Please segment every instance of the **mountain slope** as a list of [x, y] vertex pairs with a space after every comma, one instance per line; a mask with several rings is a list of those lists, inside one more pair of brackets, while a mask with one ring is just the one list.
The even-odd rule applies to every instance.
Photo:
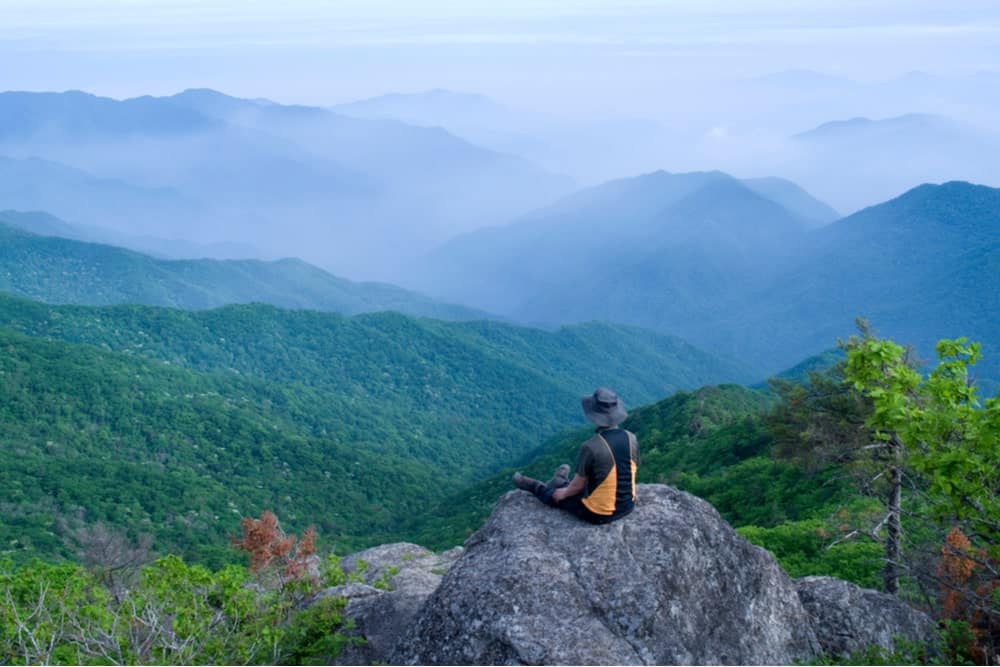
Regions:
[[335, 106], [332, 110], [341, 114], [363, 118], [390, 118], [421, 126], [486, 125], [510, 124], [509, 116], [513, 114], [512, 110], [484, 95], [439, 89], [415, 93], [391, 93]]
[[70, 223], [49, 213], [37, 211], [0, 210], [0, 224], [11, 226], [39, 236], [52, 236], [80, 241], [110, 245], [143, 253], [159, 258], [183, 259], [190, 258], [194, 259], [212, 257], [225, 259], [253, 257], [262, 254], [257, 248], [236, 242], [224, 242], [205, 245], [178, 240], [131, 235], [103, 227], [86, 224]]
[[811, 222], [816, 226], [821, 226], [840, 218], [840, 214], [828, 205], [812, 196], [798, 185], [788, 180], [774, 177], [742, 179], [741, 182], [755, 192], [781, 205], [790, 211]]
[[[90, 344], [205, 370], [236, 371], [280, 381], [301, 381], [317, 386], [362, 388], [373, 363], [400, 355], [392, 364], [401, 368], [412, 365], [443, 373], [429, 359], [453, 365], [448, 372], [459, 378], [488, 371], [462, 369], [477, 357], [486, 369], [495, 362], [524, 373], [548, 378], [542, 383], [566, 380], [567, 386], [588, 385], [603, 377], [617, 382], [622, 394], [634, 401], [646, 400], [677, 388], [702, 383], [705, 378], [747, 378], [747, 372], [736, 365], [719, 360], [674, 337], [619, 325], [596, 323], [566, 327], [551, 332], [493, 322], [448, 322], [412, 318], [395, 313], [371, 313], [348, 318], [333, 314], [308, 311], [286, 311], [263, 305], [230, 306], [211, 311], [183, 311], [141, 306], [120, 306], [105, 308], [50, 306], [14, 297], [0, 296], [0, 324], [31, 335]], [[395, 399], [406, 402], [416, 400], [387, 376], [384, 381], [400, 392]], [[337, 365], [320, 375], [302, 375], [301, 370], [331, 365]], [[421, 383], [450, 386], [447, 372], [432, 383]], [[567, 414], [576, 415], [577, 395]], [[245, 341], [254, 327], [261, 333]]]
[[[114, 100], [81, 93], [0, 93], [0, 153], [13, 158], [40, 157], [131, 188], [172, 191], [193, 206], [185, 215], [109, 215], [107, 220], [84, 219], [60, 208], [66, 218], [115, 227], [118, 232], [209, 243], [237, 239], [278, 253], [296, 255], [364, 277], [390, 274], [402, 260], [455, 232], [505, 220], [543, 204], [568, 190], [571, 183], [522, 159], [477, 147], [438, 128], [419, 128], [396, 121], [355, 119], [320, 109], [233, 98], [211, 90], [192, 90], [170, 97]], [[59, 203], [56, 193], [43, 188], [29, 208], [45, 210]], [[0, 200], [0, 208], [15, 207]]]
[[500, 152], [523, 156], [541, 164], [549, 164], [555, 148], [548, 143], [552, 135], [551, 128], [560, 124], [558, 120], [539, 113], [516, 110], [481, 94], [436, 89], [417, 93], [392, 93], [331, 107], [335, 113], [358, 118], [375, 119], [391, 119], [422, 127], [440, 127], [468, 141]]
[[508, 226], [484, 230], [455, 239], [437, 250], [427, 262], [425, 289], [446, 299], [479, 305], [522, 320], [546, 322], [583, 321], [599, 317], [682, 334], [696, 330], [699, 320], [726, 311], [753, 287], [764, 284], [804, 241], [809, 223], [773, 201], [759, 195], [734, 178], [719, 172], [680, 174], [657, 173], [616, 181], [583, 191]]
[[21, 211], [8, 210], [0, 212], [0, 223], [9, 228], [16, 228], [33, 235], [55, 237], [87, 242], [94, 240], [95, 230], [85, 227], [68, 223], [48, 213], [37, 211]]
[[[170, 101], [236, 126], [267, 133], [308, 148], [310, 153], [335, 157], [337, 161], [367, 174], [382, 189], [380, 206], [387, 206], [385, 214], [412, 217], [414, 204], [431, 205], [429, 215], [416, 226], [425, 239], [441, 239], [482, 225], [501, 222], [543, 204], [568, 191], [572, 185], [569, 179], [551, 174], [522, 158], [481, 148], [455, 136], [440, 127], [417, 127], [396, 120], [377, 118], [354, 118], [318, 108], [259, 103], [228, 97], [212, 90], [189, 90], [171, 97]], [[415, 231], [402, 228], [396, 234], [413, 235]]]
[[30, 338], [0, 327], [0, 396], [4, 428], [0, 440], [0, 479], [5, 490], [5, 512], [0, 524], [4, 556], [52, 558], [67, 553], [68, 532], [80, 526], [100, 522], [120, 530], [153, 534], [157, 551], [169, 550], [199, 561], [231, 560], [226, 538], [237, 533], [239, 516], [258, 515], [262, 508], [275, 508], [292, 527], [314, 523], [327, 537], [339, 543], [392, 529], [398, 494], [433, 487], [439, 477], [429, 466], [404, 455], [359, 446], [357, 441], [343, 442], [302, 419], [303, 391], [224, 374], [202, 374], [92, 347]]
[[2, 477], [18, 508], [0, 518], [0, 533], [33, 537], [17, 546], [22, 556], [60, 545], [53, 524], [103, 521], [156, 535], [159, 544], [203, 558], [237, 529], [238, 518], [271, 507], [294, 528], [313, 522], [340, 544], [370, 544], [398, 537], [415, 505], [518, 459], [544, 439], [580, 420], [579, 396], [598, 384], [613, 384], [629, 401], [644, 402], [682, 387], [744, 374], [670, 337], [599, 324], [547, 332], [493, 323], [447, 323], [383, 313], [350, 318], [308, 311], [283, 311], [267, 306], [232, 306], [213, 311], [189, 312], [138, 306], [103, 308], [52, 306], [0, 295], [0, 390], [3, 394]]
[[939, 137], [958, 137], [961, 133], [960, 126], [946, 117], [930, 114], [912, 113], [896, 117], [875, 120], [865, 117], [858, 117], [824, 123], [808, 131], [797, 134], [794, 138], [800, 141], [830, 143], [847, 143], [854, 148], [872, 140], [881, 141], [893, 135], [908, 139], [916, 133], [930, 133]]
[[695, 341], [718, 354], [745, 361], [763, 378], [835, 345], [838, 338], [853, 334], [855, 317], [867, 316], [879, 332], [916, 345], [924, 358], [933, 357], [933, 345], [939, 338], [965, 336], [984, 342], [985, 359], [980, 371], [987, 387], [1000, 380], [1000, 286], [997, 282], [1000, 248], [1000, 190], [961, 182], [920, 186], [899, 197], [817, 229], [782, 206], [755, 193], [736, 180], [717, 172], [685, 175], [653, 174], [586, 190], [507, 227], [485, 230], [459, 238], [441, 248], [431, 261], [439, 283], [426, 285], [428, 291], [529, 321], [574, 322], [600, 317], [667, 332]]
[[790, 148], [797, 158], [782, 170], [808, 189], [841, 210], [854, 211], [898, 195], [922, 183], [964, 180], [997, 186], [995, 156], [1000, 145], [1000, 136], [943, 116], [928, 114], [912, 113], [884, 119], [854, 118], [829, 122], [792, 137]]
[[[91, 226], [107, 229], [132, 229], [140, 231], [145, 227], [166, 229], [174, 221], [181, 219], [201, 219], [203, 204], [170, 188], [139, 187], [121, 180], [97, 177], [86, 171], [55, 162], [38, 158], [14, 159], [0, 156], [0, 208], [33, 211], [44, 210], [58, 216]], [[86, 240], [96, 240], [97, 233]]]
[[[458, 91], [436, 89], [411, 93], [392, 93], [335, 106], [331, 109], [339, 114], [370, 119], [391, 119], [425, 127], [438, 127], [473, 143], [499, 152], [521, 156], [553, 172], [568, 175], [582, 185], [594, 185], [609, 180], [662, 168], [666, 160], [678, 166], [686, 161], [682, 154], [696, 132], [675, 123], [666, 124], [609, 110], [595, 114], [557, 115], [509, 106], [503, 102], [480, 94]], [[696, 164], [711, 164], [699, 159]]]
[[[337, 155], [339, 160], [370, 173], [377, 171], [427, 181], [429, 176], [487, 167], [499, 170], [520, 168], [525, 170], [525, 186], [530, 178], [546, 180], [549, 176], [522, 159], [486, 150], [453, 136], [439, 128], [418, 127], [387, 119], [364, 119], [345, 116], [321, 108], [290, 105], [266, 104], [227, 96], [216, 91], [201, 89], [185, 91], [166, 99], [170, 103], [231, 125], [256, 129], [308, 146], [313, 151], [322, 151]], [[435, 158], [433, 161], [413, 161], [413, 153]], [[407, 184], [400, 182], [394, 185], [401, 188]]]
[[[817, 231], [805, 256], [773, 284], [756, 294], [750, 306], [729, 321], [720, 322], [717, 331], [742, 331], [741, 342], [749, 354], [768, 355], [782, 366], [829, 346], [838, 336], [849, 335], [854, 316], [867, 316], [880, 333], [918, 346], [923, 358], [931, 358], [935, 341], [944, 337], [966, 336], [984, 343], [984, 360], [979, 372], [993, 383], [1000, 379], [1000, 255], [1000, 190], [961, 182], [922, 186], [886, 203], [864, 210]], [[708, 331], [703, 339], [711, 344], [714, 336]]]
[[98, 137], [119, 137], [123, 135], [176, 134], [215, 129], [218, 124], [211, 119], [177, 106], [163, 106], [154, 97], [146, 96], [119, 101], [75, 90], [60, 93], [11, 91], [0, 93], [0, 139], [8, 142], [29, 140], [37, 138], [77, 140]]
[[[349, 314], [385, 310], [446, 319], [476, 319], [489, 316], [483, 312], [442, 303], [388, 284], [349, 282], [294, 258], [268, 263], [256, 260], [162, 260], [112, 246], [82, 242], [69, 239], [31, 234], [6, 224], [4, 214], [0, 213], [0, 290], [47, 302], [92, 305], [131, 303], [190, 309], [205, 309], [233, 303], [261, 302], [289, 308], [307, 308]], [[41, 231], [72, 233], [73, 229], [56, 219], [34, 217], [29, 221]]]

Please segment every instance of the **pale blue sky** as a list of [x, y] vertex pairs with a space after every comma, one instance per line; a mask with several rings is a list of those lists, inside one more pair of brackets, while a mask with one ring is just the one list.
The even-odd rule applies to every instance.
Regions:
[[788, 69], [810, 69], [860, 80], [887, 79], [915, 69], [952, 77], [1000, 68], [1000, 4], [994, 0], [951, 2], [916, 0], [662, 0], [658, 2], [630, 0], [499, 1], [307, 0], [0, 0], [0, 89], [54, 90], [81, 89], [116, 97], [170, 93], [188, 87], [208, 86], [243, 96], [266, 96], [285, 102], [331, 104], [392, 91], [415, 91], [438, 87], [487, 93], [518, 106], [557, 111], [585, 108], [597, 111], [653, 112], [671, 103], [669, 91], [679, 82], [730, 81]]

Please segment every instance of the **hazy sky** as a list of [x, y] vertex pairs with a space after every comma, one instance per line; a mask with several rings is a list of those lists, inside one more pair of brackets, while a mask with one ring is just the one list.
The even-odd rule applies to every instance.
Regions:
[[0, 89], [45, 90], [82, 89], [115, 97], [171, 93], [189, 87], [211, 87], [242, 96], [265, 96], [284, 102], [331, 104], [393, 91], [408, 92], [440, 87], [486, 93], [516, 105], [542, 110], [652, 112], [669, 105], [677, 82], [713, 82], [753, 77], [789, 69], [809, 69], [859, 80], [890, 78], [916, 69], [955, 77], [1000, 68], [1000, 3], [995, 0], [662, 0], [658, 2], [635, 0], [466, 0], [461, 2], [400, 0], [0, 0]]

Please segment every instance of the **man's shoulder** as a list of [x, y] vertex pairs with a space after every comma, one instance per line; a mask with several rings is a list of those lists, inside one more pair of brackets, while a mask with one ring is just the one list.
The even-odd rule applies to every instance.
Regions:
[[622, 428], [617, 429], [606, 429], [595, 433], [581, 444], [581, 449], [586, 448], [593, 449], [596, 451], [603, 451], [607, 449], [608, 445], [608, 441], [606, 435], [610, 430], [619, 430], [633, 442], [637, 442], [637, 438], [634, 433]]

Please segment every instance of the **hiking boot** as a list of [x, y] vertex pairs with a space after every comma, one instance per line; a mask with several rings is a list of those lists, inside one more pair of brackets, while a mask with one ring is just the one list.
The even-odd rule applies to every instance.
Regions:
[[552, 490], [566, 486], [569, 484], [569, 474], [571, 469], [568, 464], [561, 464], [556, 470], [553, 476], [545, 486], [547, 489]]
[[532, 478], [525, 476], [519, 472], [515, 472], [512, 478], [513, 483], [519, 488], [534, 494], [545, 488], [545, 485], [541, 482]]

